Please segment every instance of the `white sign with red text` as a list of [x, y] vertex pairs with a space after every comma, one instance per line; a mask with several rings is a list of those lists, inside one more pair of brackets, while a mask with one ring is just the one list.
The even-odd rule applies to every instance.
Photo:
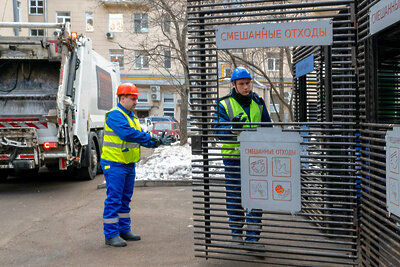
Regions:
[[226, 26], [216, 26], [216, 43], [217, 49], [257, 48], [260, 47], [280, 47], [303, 46], [308, 46], [331, 45], [333, 41], [332, 23], [331, 20], [318, 20], [314, 21], [306, 21], [277, 23], [253, 24]]
[[396, 23], [400, 21], [400, 0], [384, 0], [380, 1], [370, 8], [369, 14], [370, 34], [372, 35]]
[[400, 216], [400, 160], [400, 127], [394, 127], [392, 131], [387, 131], [386, 140], [386, 203], [389, 214], [392, 213], [398, 216]]
[[301, 148], [300, 144], [301, 138], [299, 133], [295, 132], [283, 132], [278, 128], [263, 127], [254, 132], [242, 132], [239, 137], [240, 145], [241, 184], [242, 206], [248, 209], [277, 210], [292, 212], [300, 211], [301, 207], [301, 193], [300, 160]]

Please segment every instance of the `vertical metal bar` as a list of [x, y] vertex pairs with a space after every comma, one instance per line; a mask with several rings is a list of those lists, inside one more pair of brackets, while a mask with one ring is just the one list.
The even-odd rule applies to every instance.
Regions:
[[377, 86], [376, 75], [377, 62], [376, 61], [376, 38], [372, 37], [365, 41], [366, 45], [365, 46], [366, 51], [365, 64], [366, 78], [365, 82], [366, 86], [366, 105], [367, 121], [371, 123], [377, 122], [377, 112], [378, 106], [376, 102], [378, 98]]
[[[210, 182], [209, 178], [208, 167], [203, 167], [204, 171], [204, 191], [205, 199], [204, 197], [205, 229], [205, 237], [206, 243], [211, 243], [211, 233], [210, 212], [210, 200], [209, 196], [210, 196], [209, 190], [210, 188], [209, 184]], [[207, 57], [205, 56], [206, 52], [206, 47], [205, 40], [206, 42], [205, 33], [205, 26], [201, 24], [200, 29], [199, 47], [205, 51], [201, 53], [205, 55], [200, 57], [200, 66], [204, 69], [201, 71], [205, 73], [201, 76], [201, 92], [204, 93], [207, 91], [206, 83], [207, 77], [206, 63]], [[203, 152], [203, 166], [208, 166], [208, 149], [204, 148], [202, 152]], [[207, 100], [204, 99], [200, 102], [204, 105], [200, 108], [203, 111], [202, 116], [205, 117], [208, 115], [207, 110]], [[199, 23], [204, 25], [204, 13], [199, 13]], [[207, 143], [208, 137], [204, 136], [203, 135], [201, 145]], [[208, 126], [204, 124], [201, 126], [203, 129]], [[208, 250], [206, 246], [206, 255], [208, 255]], [[203, 119], [201, 120], [204, 122], [207, 120]], [[203, 96], [207, 94], [202, 94]]]
[[332, 55], [331, 46], [325, 46], [323, 50], [324, 50], [324, 54], [325, 74], [324, 82], [325, 90], [325, 119], [330, 122], [333, 120], [332, 111], [332, 101], [333, 103], [332, 96]]
[[304, 75], [298, 78], [299, 82], [299, 110], [300, 116], [299, 114], [300, 121], [304, 122], [308, 121], [307, 118], [307, 88], [306, 75]]

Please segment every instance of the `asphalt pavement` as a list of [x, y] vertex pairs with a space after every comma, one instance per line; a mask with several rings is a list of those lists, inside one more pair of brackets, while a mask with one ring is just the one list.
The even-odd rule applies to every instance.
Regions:
[[141, 235], [142, 241], [129, 242], [127, 247], [119, 248], [110, 247], [105, 245], [102, 230], [102, 214], [105, 195], [105, 189], [97, 187], [104, 179], [101, 175], [91, 181], [76, 181], [68, 177], [56, 176], [48, 174], [38, 178], [12, 179], [0, 184], [0, 266], [162, 266], [255, 266], [251, 264], [230, 261], [198, 258], [194, 257], [194, 240], [192, 196], [192, 187], [179, 185], [171, 183], [162, 186], [152, 183], [145, 186], [136, 187], [131, 205], [135, 232]]

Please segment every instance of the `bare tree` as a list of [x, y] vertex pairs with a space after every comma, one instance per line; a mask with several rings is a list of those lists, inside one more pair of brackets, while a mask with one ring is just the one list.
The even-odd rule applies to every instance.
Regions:
[[[117, 43], [123, 50], [141, 51], [141, 58], [144, 54], [150, 60], [144, 63], [149, 65], [156, 73], [161, 74], [178, 93], [181, 99], [180, 126], [180, 145], [186, 144], [188, 139], [187, 132], [188, 100], [189, 90], [189, 69], [187, 53], [187, 22], [186, 1], [180, 0], [153, 0], [147, 2], [148, 15], [148, 28], [152, 33], [143, 38], [143, 33], [138, 33], [135, 28], [132, 30], [129, 43]], [[143, 60], [133, 56], [129, 65], [133, 66], [137, 60]], [[127, 63], [130, 58], [127, 57]], [[135, 27], [135, 21], [133, 21], [134, 26]], [[134, 56], [134, 53], [129, 54]]]

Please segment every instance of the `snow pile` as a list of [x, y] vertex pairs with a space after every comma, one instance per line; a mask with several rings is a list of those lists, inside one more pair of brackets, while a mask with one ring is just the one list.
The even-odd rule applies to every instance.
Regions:
[[189, 144], [182, 146], [180, 146], [178, 141], [170, 146], [162, 146], [155, 149], [153, 154], [151, 155], [145, 160], [140, 161], [136, 168], [136, 180], [186, 180], [191, 179], [191, 149]]
[[[192, 159], [201, 159], [203, 156], [192, 156], [190, 144], [185, 144], [184, 146], [180, 146], [178, 141], [169, 146], [161, 146], [155, 149], [152, 155], [151, 155], [146, 159], [139, 162], [136, 167], [136, 180], [192, 180]], [[221, 166], [223, 161], [219, 160], [220, 161], [210, 161], [209, 164], [215, 166]], [[210, 171], [223, 171], [219, 168], [210, 168]], [[197, 165], [203, 164], [200, 162], [193, 163]], [[195, 168], [195, 170], [200, 170], [200, 168]], [[196, 174], [197, 176], [201, 176], [201, 174]]]

